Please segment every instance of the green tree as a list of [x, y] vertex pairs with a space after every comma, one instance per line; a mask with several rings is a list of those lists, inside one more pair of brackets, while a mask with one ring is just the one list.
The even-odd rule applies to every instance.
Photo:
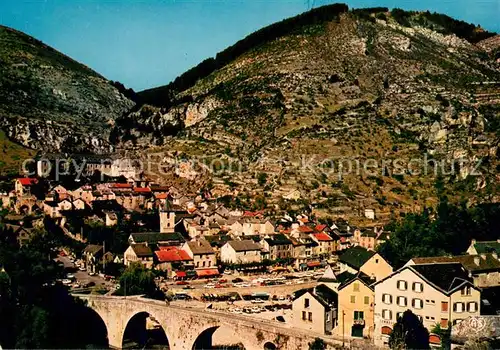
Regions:
[[451, 348], [451, 327], [450, 325], [445, 329], [442, 328], [440, 324], [436, 324], [434, 328], [432, 329], [432, 333], [439, 335], [439, 336], [441, 340], [441, 344], [440, 349], [443, 350], [450, 350]]
[[152, 271], [147, 269], [140, 263], [133, 263], [127, 267], [120, 278], [120, 288], [116, 293], [119, 295], [141, 295], [143, 294], [149, 297], [163, 299], [162, 294], [159, 290], [154, 280], [154, 275]]
[[[54, 282], [63, 275], [63, 270], [55, 262], [53, 252], [58, 247], [57, 243], [60, 239], [53, 230], [48, 232], [42, 231], [36, 232], [33, 238], [27, 243], [20, 246], [11, 231], [0, 228], [0, 344], [6, 348], [84, 348], [91, 343], [101, 347], [107, 345], [105, 331], [97, 332], [90, 328], [95, 322], [89, 322], [89, 318], [83, 316], [92, 311], [85, 306], [81, 300], [74, 299], [68, 292], [67, 288]], [[88, 335], [92, 333], [92, 340]], [[67, 321], [71, 316], [71, 322]], [[98, 338], [93, 336], [99, 334]]]
[[309, 350], [322, 350], [326, 349], [326, 344], [323, 339], [319, 338], [315, 338], [315, 339], [313, 342], [309, 343]]
[[265, 173], [259, 173], [258, 176], [257, 181], [258, 179], [258, 183], [260, 186], [264, 186], [267, 182], [267, 174]]
[[417, 316], [407, 309], [402, 316], [398, 318], [397, 322], [394, 326], [389, 341], [389, 347], [394, 350], [411, 349], [430, 349], [429, 342], [429, 333]]

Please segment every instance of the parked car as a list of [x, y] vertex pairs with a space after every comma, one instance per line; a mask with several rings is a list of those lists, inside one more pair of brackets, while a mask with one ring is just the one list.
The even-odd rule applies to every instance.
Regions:
[[255, 299], [250, 302], [254, 304], [264, 303], [264, 301], [259, 298]]
[[206, 288], [211, 289], [215, 288], [215, 284], [211, 283], [207, 284], [203, 287]]
[[243, 282], [243, 279], [239, 278], [236, 278], [232, 280], [232, 283], [239, 283]]
[[89, 272], [89, 274], [88, 272], [89, 276], [94, 276], [97, 274], [94, 272]]
[[195, 288], [189, 285], [185, 285], [187, 286], [183, 287], [184, 290], [194, 289]]
[[179, 281], [178, 281], [174, 284], [179, 285], [188, 285], [189, 283], [189, 282], [181, 280]]

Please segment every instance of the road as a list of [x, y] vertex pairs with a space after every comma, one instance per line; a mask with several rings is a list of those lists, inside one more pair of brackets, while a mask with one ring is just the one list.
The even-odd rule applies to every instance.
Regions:
[[98, 275], [90, 276], [87, 271], [80, 271], [72, 261], [66, 256], [59, 256], [56, 260], [63, 263], [65, 270], [70, 271], [75, 277], [75, 278], [79, 283], [81, 285], [91, 282], [95, 283], [96, 286], [103, 286], [109, 289], [113, 287], [115, 283], [106, 280]]

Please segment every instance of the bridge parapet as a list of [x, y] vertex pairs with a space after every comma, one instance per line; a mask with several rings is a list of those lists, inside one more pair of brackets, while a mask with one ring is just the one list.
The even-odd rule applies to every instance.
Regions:
[[212, 337], [213, 333], [218, 329], [223, 330], [226, 338], [234, 340], [234, 344], [242, 343], [246, 350], [264, 349], [264, 344], [273, 343], [278, 349], [295, 350], [307, 349], [309, 344], [317, 337], [321, 338], [333, 347], [342, 343], [341, 339], [295, 328], [272, 321], [243, 315], [235, 315], [216, 311], [170, 305], [163, 301], [149, 299], [142, 296], [127, 296], [73, 295], [87, 301], [87, 305], [101, 317], [106, 326], [108, 334], [108, 340], [111, 347], [121, 348], [125, 330], [130, 319], [139, 313], [144, 312], [155, 318], [159, 322], [168, 338], [170, 349], [177, 350], [191, 350], [198, 347]]

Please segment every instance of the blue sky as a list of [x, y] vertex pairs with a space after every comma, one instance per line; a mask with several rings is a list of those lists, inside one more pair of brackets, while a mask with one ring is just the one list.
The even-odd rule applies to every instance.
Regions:
[[[0, 24], [15, 28], [31, 35], [92, 68], [109, 79], [118, 80], [137, 91], [167, 83], [186, 70], [261, 27], [305, 11], [313, 1], [303, 0], [104, 0], [0, 0]], [[500, 0], [397, 0], [354, 0], [344, 2], [353, 7], [386, 6], [390, 8], [399, 7], [406, 9], [427, 10], [441, 12], [482, 26], [493, 31], [500, 32]], [[318, 6], [338, 1], [315, 0], [313, 5]]]

